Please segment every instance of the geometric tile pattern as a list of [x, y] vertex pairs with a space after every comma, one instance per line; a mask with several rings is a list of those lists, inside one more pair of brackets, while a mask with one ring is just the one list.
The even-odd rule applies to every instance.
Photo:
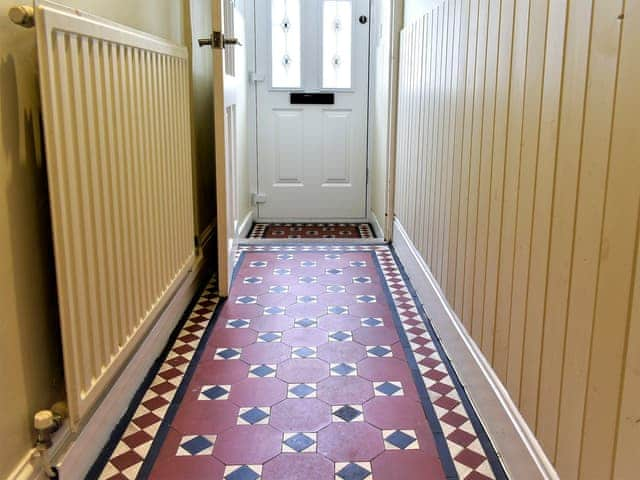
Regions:
[[338, 238], [351, 239], [365, 239], [374, 238], [373, 231], [370, 225], [366, 223], [300, 223], [255, 223], [248, 237], [252, 239], [294, 239], [298, 238], [317, 239], [334, 239]]
[[[161, 423], [187, 369], [219, 301], [214, 278], [212, 278], [200, 296], [185, 322], [172, 347], [133, 415], [123, 434], [117, 443], [99, 478], [104, 479], [132, 479], [136, 478]], [[185, 435], [176, 449], [176, 455], [209, 455], [215, 444], [216, 435]], [[202, 390], [193, 393], [204, 400], [228, 398], [228, 385], [202, 385]]]
[[[278, 244], [243, 246], [229, 300], [222, 307], [206, 341], [198, 345], [217, 301], [211, 284], [189, 318], [105, 468], [101, 478], [135, 478], [143, 465], [150, 478], [276, 479], [303, 478], [313, 471], [313, 478], [356, 479], [410, 478], [451, 478], [478, 479], [505, 478], [501, 471], [494, 473], [484, 448], [492, 448], [481, 441], [455, 385], [388, 245]], [[183, 397], [167, 417], [168, 408], [184, 376]], [[442, 433], [431, 433], [424, 403], [428, 405]], [[150, 457], [149, 449], [163, 419], [166, 423]], [[198, 365], [188, 366], [196, 348], [202, 351]]]

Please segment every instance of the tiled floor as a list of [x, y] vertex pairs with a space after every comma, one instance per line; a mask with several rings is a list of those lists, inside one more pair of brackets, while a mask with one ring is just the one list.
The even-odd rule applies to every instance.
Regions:
[[257, 239], [334, 239], [338, 238], [345, 239], [365, 239], [374, 238], [373, 230], [369, 224], [365, 223], [255, 223], [248, 238]]
[[266, 245], [246, 247], [238, 263], [231, 295], [215, 315], [211, 286], [207, 288], [113, 452], [106, 450], [101, 478], [210, 479], [333, 479], [356, 480], [465, 478], [469, 479], [506, 478], [495, 453], [423, 316], [389, 247], [381, 245]]

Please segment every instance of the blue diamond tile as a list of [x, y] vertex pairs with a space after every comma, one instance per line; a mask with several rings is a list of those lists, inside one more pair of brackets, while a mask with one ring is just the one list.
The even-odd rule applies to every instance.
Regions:
[[336, 260], [341, 258], [341, 256], [342, 255], [333, 253], [331, 254], [325, 254], [325, 258], [327, 259], [331, 259]]
[[346, 340], [351, 340], [352, 336], [350, 332], [340, 331], [338, 331], [330, 334], [330, 338], [336, 341], [342, 342]]
[[227, 322], [227, 327], [232, 328], [246, 328], [249, 326], [250, 322], [249, 320], [243, 319], [232, 319]]
[[343, 480], [363, 480], [370, 476], [371, 472], [359, 465], [354, 463], [349, 463], [342, 467], [336, 471], [336, 476]]
[[314, 261], [304, 261], [300, 262], [300, 264], [301, 267], [313, 267], [317, 266], [317, 263]]
[[253, 276], [251, 277], [246, 277], [243, 281], [244, 284], [258, 284], [262, 283], [263, 280], [262, 277], [257, 277]]
[[267, 315], [284, 315], [285, 311], [285, 307], [273, 306], [269, 306], [271, 307], [266, 307], [264, 310], [264, 314]]
[[283, 443], [288, 448], [282, 450], [289, 451], [294, 451], [298, 453], [310, 450], [308, 449], [317, 443], [309, 434], [301, 433], [296, 433], [292, 435], [285, 434], [285, 437]]
[[367, 265], [365, 261], [350, 261], [349, 265], [352, 267], [366, 267], [366, 265]]
[[255, 267], [259, 268], [268, 266], [267, 265], [267, 262], [263, 261], [253, 261], [251, 262], [250, 263], [250, 267]]
[[383, 324], [382, 320], [378, 318], [369, 317], [367, 318], [361, 319], [361, 324], [364, 326], [370, 327], [374, 327], [379, 326]]
[[326, 291], [329, 293], [343, 293], [347, 290], [346, 289], [343, 285], [330, 285], [326, 287]]
[[231, 348], [221, 348], [216, 351], [215, 358], [221, 358], [225, 360], [228, 360], [239, 356], [241, 352], [237, 349]]
[[280, 294], [287, 293], [289, 290], [289, 286], [276, 285], [274, 286], [270, 286], [269, 289], [269, 293], [273, 293]]
[[289, 398], [300, 398], [315, 397], [316, 389], [314, 386], [307, 384], [298, 384], [289, 388], [289, 394], [290, 392]]
[[260, 475], [247, 465], [244, 465], [236, 468], [234, 467], [227, 467], [225, 473], [224, 480], [256, 480], [260, 478]]
[[331, 268], [325, 270], [325, 273], [331, 275], [341, 275], [343, 272], [343, 270], [339, 268]]
[[303, 304], [317, 303], [317, 297], [315, 296], [310, 295], [306, 295], [304, 296], [298, 296], [297, 298], [297, 302]]
[[316, 354], [316, 350], [312, 348], [305, 346], [302, 347], [294, 348], [292, 352], [292, 356], [295, 358], [311, 358], [315, 356]]
[[298, 281], [302, 284], [312, 284], [317, 282], [317, 277], [307, 276], [301, 276], [303, 277], [299, 277]]
[[267, 332], [260, 334], [258, 337], [259, 341], [264, 342], [270, 343], [272, 342], [279, 341], [281, 338], [282, 334], [279, 332]]
[[362, 421], [361, 415], [362, 417], [362, 410], [360, 407], [359, 409], [349, 405], [345, 405], [340, 407], [334, 407], [333, 415], [341, 420], [341, 421], [349, 423], [357, 419]]
[[291, 272], [291, 270], [287, 268], [277, 268], [273, 270], [273, 274], [276, 275], [280, 276], [289, 275]]
[[375, 390], [386, 396], [392, 396], [402, 390], [401, 386], [396, 385], [395, 383], [387, 382], [383, 382], [378, 385], [376, 385]]
[[371, 277], [359, 276], [353, 278], [353, 282], [356, 283], [363, 284], [367, 284], [372, 283], [372, 281]]
[[201, 391], [201, 394], [199, 398], [205, 397], [211, 400], [215, 400], [228, 395], [229, 389], [219, 385], [215, 385], [208, 388], [204, 387]]
[[263, 378], [265, 377], [272, 376], [276, 371], [276, 369], [266, 364], [262, 364], [254, 367], [250, 369], [250, 375], [259, 377]]
[[291, 254], [279, 254], [278, 256], [277, 254], [277, 259], [280, 260], [290, 260], [294, 258], [295, 257]]
[[338, 363], [340, 364], [333, 365], [331, 369], [331, 371], [335, 373], [338, 376], [348, 376], [353, 374], [356, 370], [355, 366], [345, 363]]
[[256, 303], [257, 299], [257, 297], [253, 296], [241, 296], [236, 299], [236, 304], [243, 304], [247, 305], [248, 304], [252, 304]]
[[404, 450], [415, 442], [416, 442], [416, 438], [400, 430], [396, 430], [386, 436], [385, 437], [385, 442], [400, 450]]
[[198, 436], [190, 437], [184, 437], [189, 439], [180, 444], [180, 449], [179, 454], [186, 455], [197, 455], [210, 448], [214, 445], [211, 441], [203, 436]]
[[241, 409], [239, 416], [238, 423], [244, 423], [254, 425], [262, 422], [269, 417], [268, 409], [264, 409], [256, 407], [252, 407], [247, 409]]
[[358, 295], [356, 298], [358, 303], [374, 303], [376, 302], [376, 298], [375, 296], [367, 295]]
[[347, 306], [329, 306], [327, 311], [329, 313], [338, 315], [345, 314], [349, 312], [349, 310]]
[[387, 356], [391, 356], [391, 349], [385, 346], [375, 346], [373, 347], [368, 347], [367, 350], [368, 356], [383, 357]]
[[307, 318], [303, 318], [295, 320], [295, 324], [296, 326], [305, 328], [317, 325], [317, 321], [315, 319]]

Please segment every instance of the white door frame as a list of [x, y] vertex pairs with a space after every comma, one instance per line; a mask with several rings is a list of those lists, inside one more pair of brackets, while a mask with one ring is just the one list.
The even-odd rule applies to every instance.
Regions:
[[[391, 0], [393, 4], [391, 21], [392, 43], [392, 59], [390, 73], [390, 113], [392, 117], [389, 123], [389, 144], [387, 160], [387, 188], [385, 193], [387, 200], [386, 219], [380, 219], [380, 228], [386, 240], [390, 240], [393, 232], [393, 188], [395, 181], [395, 121], [396, 109], [393, 103], [397, 96], [397, 51], [403, 20], [403, 10], [404, 0]], [[248, 123], [247, 140], [250, 146], [248, 154], [248, 159], [250, 190], [254, 196], [258, 192], [257, 117], [257, 91], [255, 79], [256, 71], [256, 27], [255, 2], [265, 0], [247, 0], [246, 25], [247, 25], [246, 38], [247, 67], [249, 71], [249, 80], [247, 105]], [[370, 119], [372, 104], [370, 93], [372, 65], [373, 60], [370, 54], [368, 67], [367, 116], [367, 141], [366, 150], [367, 154], [366, 197], [366, 207], [367, 216], [360, 219], [348, 219], [334, 218], [333, 221], [346, 221], [350, 222], [363, 221], [370, 222], [371, 192], [369, 175], [371, 158], [371, 133], [372, 123]], [[253, 220], [259, 220], [255, 203], [252, 198]], [[376, 34], [374, 28], [370, 28], [370, 46], [373, 40], [372, 35]], [[283, 221], [292, 220], [284, 218]], [[371, 6], [369, 16], [371, 18]]]

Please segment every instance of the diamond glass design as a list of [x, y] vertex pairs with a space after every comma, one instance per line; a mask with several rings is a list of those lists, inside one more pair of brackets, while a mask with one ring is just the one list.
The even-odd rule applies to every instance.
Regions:
[[351, 88], [351, 74], [352, 26], [352, 11], [351, 1], [345, 0], [325, 0], [323, 4], [323, 34], [322, 38], [323, 44], [323, 88]]
[[271, 47], [272, 87], [277, 88], [299, 88], [301, 79], [301, 39], [300, 0], [271, 0]]

